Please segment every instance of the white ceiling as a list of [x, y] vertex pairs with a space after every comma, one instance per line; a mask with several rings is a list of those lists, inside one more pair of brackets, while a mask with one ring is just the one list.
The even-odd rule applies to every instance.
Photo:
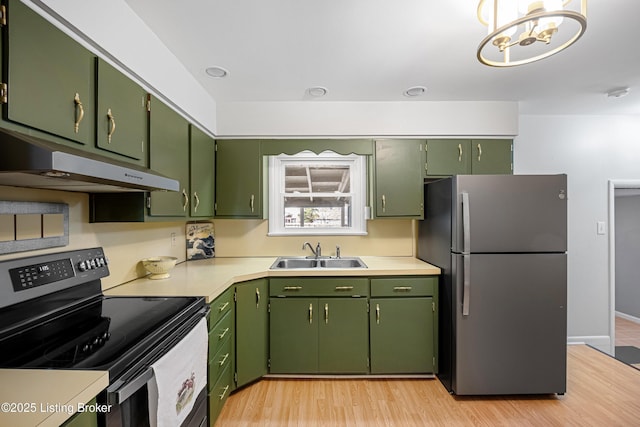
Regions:
[[[476, 58], [476, 50], [487, 29], [476, 20], [477, 0], [186, 0], [177, 1], [125, 0], [218, 103], [241, 101], [298, 101], [309, 99], [306, 89], [313, 86], [327, 87], [328, 95], [309, 102], [354, 101], [520, 101], [520, 113], [529, 114], [640, 114], [640, 0], [588, 0], [588, 27], [583, 37], [565, 51], [536, 63], [504, 69], [483, 66]], [[624, 98], [610, 99], [604, 93], [621, 85], [631, 87], [630, 94]], [[210, 78], [204, 70], [214, 65], [226, 68], [230, 75], [223, 79]], [[427, 86], [427, 94], [411, 100], [402, 94], [410, 86]]]

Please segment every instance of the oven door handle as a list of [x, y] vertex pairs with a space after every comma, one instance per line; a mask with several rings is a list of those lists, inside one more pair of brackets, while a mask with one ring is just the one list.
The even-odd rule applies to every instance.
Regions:
[[108, 399], [110, 404], [119, 404], [123, 402], [131, 396], [151, 380], [154, 376], [153, 369], [150, 367], [132, 380], [128, 381], [124, 384], [121, 382], [117, 382], [107, 388]]

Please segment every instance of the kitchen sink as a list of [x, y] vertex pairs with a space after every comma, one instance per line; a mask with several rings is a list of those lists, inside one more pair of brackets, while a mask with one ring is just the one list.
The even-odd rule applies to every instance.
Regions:
[[333, 268], [342, 269], [363, 268], [367, 268], [366, 264], [361, 259], [357, 257], [329, 258], [324, 258], [322, 257], [318, 259], [313, 258], [293, 257], [280, 257], [271, 265], [270, 269], [295, 269], [318, 268]]

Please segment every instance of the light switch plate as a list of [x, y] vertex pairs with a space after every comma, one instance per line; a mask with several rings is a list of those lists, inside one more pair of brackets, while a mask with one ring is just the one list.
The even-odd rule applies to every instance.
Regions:
[[597, 234], [600, 235], [605, 235], [606, 233], [606, 223], [603, 221], [598, 221], [597, 224]]

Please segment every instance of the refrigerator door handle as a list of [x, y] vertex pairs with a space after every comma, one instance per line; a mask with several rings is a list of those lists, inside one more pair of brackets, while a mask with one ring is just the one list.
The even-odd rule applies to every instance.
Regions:
[[469, 194], [466, 192], [462, 192], [461, 195], [463, 223], [462, 225], [463, 241], [463, 293], [462, 316], [469, 316], [470, 302], [470, 263], [471, 259], [470, 250], [470, 211]]
[[469, 254], [470, 250], [470, 213], [469, 194], [466, 192], [462, 192], [461, 197], [463, 222], [462, 226], [463, 240], [463, 254]]
[[463, 254], [463, 276], [462, 315], [467, 316], [469, 315], [470, 303], [470, 268], [471, 254]]

